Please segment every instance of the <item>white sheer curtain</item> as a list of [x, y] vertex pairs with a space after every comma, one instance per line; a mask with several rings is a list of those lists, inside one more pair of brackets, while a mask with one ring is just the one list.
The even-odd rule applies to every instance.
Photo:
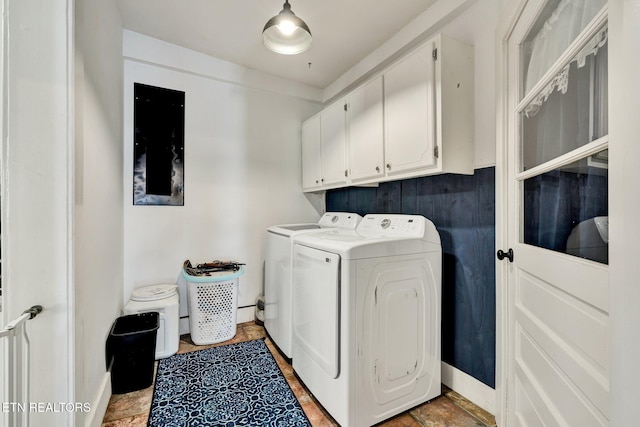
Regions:
[[[557, 6], [532, 40], [530, 48], [531, 54], [527, 68], [525, 79], [525, 95], [531, 90], [564, 52], [607, 2], [606, 0], [560, 0]], [[540, 93], [532, 103], [526, 108], [525, 112], [528, 116], [536, 114], [540, 106], [556, 88], [562, 92], [566, 92], [569, 69], [568, 64]], [[606, 27], [595, 37], [588, 44], [574, 59], [579, 67], [584, 66], [585, 59], [588, 55], [596, 53], [607, 41], [607, 32]]]

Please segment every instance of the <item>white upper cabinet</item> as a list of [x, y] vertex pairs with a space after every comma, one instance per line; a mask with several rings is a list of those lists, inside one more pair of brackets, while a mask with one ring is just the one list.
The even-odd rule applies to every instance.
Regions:
[[438, 35], [415, 50], [384, 72], [385, 154], [385, 166], [387, 177], [397, 179], [441, 173], [473, 174], [474, 145], [473, 140], [474, 127], [473, 112], [473, 48], [444, 36]]
[[[320, 117], [320, 135], [306, 138], [319, 139], [321, 155], [321, 176], [318, 182], [305, 180], [307, 168], [317, 168], [312, 159], [303, 156], [303, 185], [305, 192], [351, 185], [359, 185], [443, 173], [473, 174], [474, 148], [473, 47], [439, 35], [417, 48], [370, 80], [325, 109], [316, 117]], [[303, 140], [303, 152], [309, 143]]]
[[435, 166], [437, 158], [435, 154], [436, 138], [436, 126], [435, 61], [432, 57], [432, 43], [427, 43], [394, 65], [384, 72], [385, 85], [384, 89], [385, 111], [385, 167], [389, 176], [419, 169], [423, 170]]
[[383, 87], [382, 76], [378, 76], [349, 94], [347, 98], [347, 133], [348, 137], [350, 180], [353, 183], [384, 177], [383, 98]]
[[345, 123], [345, 104], [343, 99], [324, 109], [320, 114], [321, 120], [321, 140], [322, 162], [322, 183], [324, 187], [333, 187], [347, 182], [346, 151]]
[[[433, 173], [455, 173], [472, 175], [474, 171], [475, 148], [474, 137], [475, 133], [474, 106], [474, 47], [439, 34], [432, 43], [437, 50], [435, 76], [436, 98], [436, 138], [439, 155]], [[486, 108], [495, 108], [492, 104]]]
[[345, 101], [341, 100], [328, 107], [318, 114], [303, 122], [302, 127], [302, 182], [304, 191], [314, 191], [346, 185], [348, 171], [346, 165], [345, 106]]
[[321, 156], [320, 127], [320, 116], [319, 114], [303, 122], [302, 127], [302, 186], [305, 191], [319, 190], [321, 187], [322, 172], [321, 171]]

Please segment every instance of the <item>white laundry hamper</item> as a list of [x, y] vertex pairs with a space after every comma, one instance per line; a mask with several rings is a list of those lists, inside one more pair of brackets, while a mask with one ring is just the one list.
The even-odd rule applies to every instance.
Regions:
[[183, 276], [187, 282], [189, 313], [189, 323], [191, 338], [194, 344], [199, 345], [213, 344], [228, 340], [234, 337], [236, 333], [238, 288], [239, 277], [243, 274], [244, 270], [241, 266], [238, 270], [213, 272], [208, 276], [191, 276], [182, 268]]

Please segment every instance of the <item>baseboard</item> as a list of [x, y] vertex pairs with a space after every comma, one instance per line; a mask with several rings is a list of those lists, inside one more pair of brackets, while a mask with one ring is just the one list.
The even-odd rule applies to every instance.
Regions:
[[239, 308], [237, 312], [237, 323], [244, 323], [252, 321], [256, 320], [255, 319], [255, 306], [249, 306], [247, 307]]
[[85, 420], [85, 427], [101, 427], [108, 405], [111, 395], [111, 377], [108, 371], [104, 375], [94, 402], [91, 402], [91, 410]]
[[496, 395], [495, 390], [462, 371], [442, 361], [442, 383], [475, 404], [493, 415], [496, 413]]

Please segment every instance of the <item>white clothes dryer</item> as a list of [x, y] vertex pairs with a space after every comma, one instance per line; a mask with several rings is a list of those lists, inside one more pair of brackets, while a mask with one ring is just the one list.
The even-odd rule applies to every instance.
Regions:
[[441, 391], [441, 272], [442, 254], [440, 237], [433, 223], [422, 216], [413, 215], [367, 214], [355, 230], [334, 230], [294, 236], [293, 295], [294, 319], [293, 368], [310, 391], [341, 426], [371, 426], [440, 395]]
[[267, 229], [265, 256], [265, 287], [264, 326], [271, 338], [281, 351], [291, 360], [292, 354], [292, 338], [293, 334], [292, 317], [292, 290], [291, 286], [292, 274], [292, 259], [293, 237], [302, 234], [323, 231], [330, 229], [355, 229], [363, 217], [355, 213], [337, 212], [326, 212], [317, 223], [309, 223], [274, 225]]

